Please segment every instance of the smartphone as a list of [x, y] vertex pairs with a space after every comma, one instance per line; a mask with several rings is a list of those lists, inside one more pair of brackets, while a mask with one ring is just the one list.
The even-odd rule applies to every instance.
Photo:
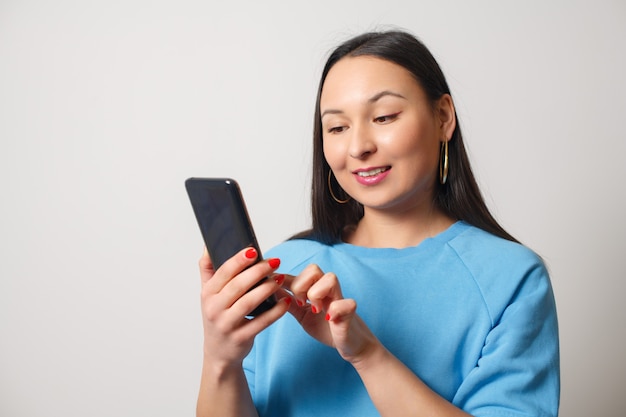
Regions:
[[[188, 178], [184, 183], [203, 239], [212, 261], [217, 270], [223, 263], [244, 248], [251, 247], [255, 248], [258, 254], [257, 263], [261, 260], [262, 256], [245, 204], [242, 193], [238, 184], [233, 178]], [[246, 317], [252, 318], [269, 309], [276, 304], [276, 299], [274, 294], [265, 300]], [[254, 286], [260, 285], [268, 277], [266, 277]]]

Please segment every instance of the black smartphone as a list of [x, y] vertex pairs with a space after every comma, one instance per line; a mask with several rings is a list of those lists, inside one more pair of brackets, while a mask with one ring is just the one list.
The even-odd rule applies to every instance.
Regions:
[[[228, 178], [188, 178], [184, 183], [205, 244], [215, 268], [219, 268], [223, 263], [244, 248], [251, 247], [255, 248], [258, 254], [257, 262], [263, 258], [248, 214], [240, 187], [235, 180]], [[276, 299], [274, 294], [265, 300], [246, 317], [252, 318], [269, 309], [276, 304]], [[268, 278], [266, 277], [254, 286], [256, 286]]]

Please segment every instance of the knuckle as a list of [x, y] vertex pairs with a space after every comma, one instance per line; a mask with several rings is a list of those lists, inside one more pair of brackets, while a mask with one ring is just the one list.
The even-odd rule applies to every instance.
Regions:
[[322, 274], [322, 270], [320, 268], [317, 264], [310, 264], [304, 269], [307, 271], [311, 273], [312, 274]]
[[210, 322], [214, 324], [218, 322], [219, 312], [215, 310], [217, 309], [212, 308], [208, 305], [205, 304], [203, 308], [204, 317]]
[[250, 336], [240, 331], [235, 331], [231, 333], [230, 337], [231, 341], [234, 345], [239, 347], [247, 345], [250, 341]]
[[338, 278], [335, 273], [331, 272], [329, 272], [325, 274], [324, 275], [322, 278], [323, 279], [331, 284], [334, 284], [338, 282]]
[[294, 280], [292, 284], [292, 290], [297, 293], [305, 293], [307, 289], [314, 285], [320, 278], [323, 274], [321, 270], [318, 265], [314, 264], [308, 264]]
[[230, 325], [229, 327], [224, 320], [215, 320], [214, 323], [214, 328], [218, 334], [223, 334], [221, 335], [229, 334], [231, 331]]
[[200, 292], [200, 296], [202, 304], [205, 305], [209, 304], [209, 301], [213, 294], [210, 290], [208, 286], [209, 285], [203, 285]]
[[303, 280], [301, 276], [300, 276], [293, 280], [293, 281], [291, 285], [291, 290], [293, 293], [300, 294], [304, 293], [306, 289], [306, 284], [304, 280]]
[[307, 292], [307, 298], [310, 300], [319, 300], [323, 298], [324, 298], [324, 293], [327, 291], [325, 291], [321, 288], [318, 286], [312, 286]]
[[303, 285], [300, 281], [294, 280], [294, 281], [291, 286], [291, 291], [295, 294], [301, 294], [305, 292], [303, 286]]

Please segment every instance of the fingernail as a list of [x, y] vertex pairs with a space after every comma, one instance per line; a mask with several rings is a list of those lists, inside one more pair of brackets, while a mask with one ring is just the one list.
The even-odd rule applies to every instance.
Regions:
[[285, 297], [284, 300], [288, 307], [289, 305], [290, 307], [290, 305], [292, 301], [291, 297]]
[[325, 318], [326, 321], [330, 321], [331, 319], [331, 318], [330, 314], [327, 313], [325, 317]]
[[245, 253], [245, 257], [248, 259], [254, 259], [257, 257], [257, 253], [256, 249], [252, 248], [249, 248]]
[[276, 258], [272, 258], [267, 261], [272, 269], [277, 269], [280, 265], [280, 259]]
[[285, 279], [285, 275], [283, 274], [277, 274], [279, 275], [275, 275], [274, 278], [275, 282], [279, 285], [282, 285]]
[[303, 307], [305, 304], [305, 302], [299, 299], [297, 299], [296, 302], [299, 307]]
[[311, 311], [316, 314], [320, 312], [319, 311], [317, 307], [313, 305], [311, 307]]

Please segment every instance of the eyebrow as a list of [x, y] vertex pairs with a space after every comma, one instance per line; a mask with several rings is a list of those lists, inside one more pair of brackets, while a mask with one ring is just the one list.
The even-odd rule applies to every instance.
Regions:
[[[374, 95], [366, 101], [371, 104], [376, 102], [382, 98], [386, 96], [390, 96], [400, 98], [406, 100], [406, 97], [398, 93], [388, 90], [384, 90]], [[342, 110], [334, 109], [326, 109], [321, 113], [320, 118], [322, 118], [328, 114], [342, 114], [343, 112]]]
[[389, 96], [397, 97], [406, 100], [406, 97], [398, 93], [392, 92], [394, 91], [385, 90], [372, 96], [368, 101], [369, 103], [373, 103], [381, 99], [382, 97]]

